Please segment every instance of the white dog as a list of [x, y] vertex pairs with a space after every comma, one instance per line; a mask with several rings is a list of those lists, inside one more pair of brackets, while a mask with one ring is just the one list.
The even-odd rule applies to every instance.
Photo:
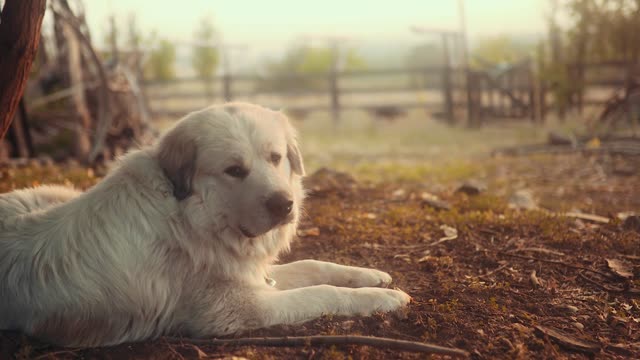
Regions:
[[56, 344], [70, 346], [108, 345], [153, 338], [167, 333], [194, 337], [219, 336], [279, 324], [296, 324], [319, 317], [323, 314], [362, 315], [401, 308], [411, 300], [403, 291], [380, 288], [391, 283], [391, 276], [380, 271], [309, 260], [273, 266], [279, 253], [288, 249], [295, 232], [304, 195], [301, 180], [304, 170], [294, 131], [283, 114], [250, 104], [229, 103], [189, 114], [164, 135], [155, 146], [128, 153], [101, 183], [84, 193], [61, 187], [45, 186], [0, 195], [0, 329], [15, 329]]

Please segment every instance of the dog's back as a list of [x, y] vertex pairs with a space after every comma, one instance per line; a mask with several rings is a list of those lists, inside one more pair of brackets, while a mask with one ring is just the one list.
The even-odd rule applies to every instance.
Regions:
[[[14, 222], [17, 217], [44, 210], [56, 205], [64, 203], [72, 199], [81, 194], [80, 192], [68, 187], [60, 186], [39, 186], [41, 187], [17, 190], [4, 194], [0, 194], [0, 231], [5, 231], [10, 223]], [[13, 324], [10, 318], [12, 314], [4, 314], [4, 316], [0, 316], [0, 328], [12, 328]], [[10, 243], [0, 244], [0, 261], [6, 260], [10, 255], [7, 246], [11, 247]], [[4, 238], [0, 235], [0, 241], [13, 241], [17, 239]]]
[[0, 222], [9, 218], [30, 213], [36, 211], [45, 209], [51, 206], [67, 202], [82, 193], [69, 187], [55, 186], [43, 186], [27, 189], [17, 190], [4, 194], [0, 194]]

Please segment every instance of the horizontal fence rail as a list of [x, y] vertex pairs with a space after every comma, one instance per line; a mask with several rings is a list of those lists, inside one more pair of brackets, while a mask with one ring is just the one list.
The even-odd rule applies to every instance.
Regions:
[[[318, 111], [329, 111], [337, 121], [344, 110], [360, 110], [374, 112], [384, 108], [410, 109], [423, 108], [452, 122], [461, 113], [465, 115], [468, 123], [491, 117], [526, 118], [535, 121], [544, 121], [545, 116], [554, 105], [553, 85], [536, 78], [530, 62], [524, 62], [497, 73], [465, 70], [459, 67], [437, 66], [417, 68], [398, 68], [302, 74], [294, 73], [271, 76], [257, 74], [235, 74], [219, 75], [206, 79], [195, 77], [145, 81], [144, 85], [155, 115], [177, 117], [213, 102], [237, 100], [258, 102], [268, 106], [305, 114]], [[603, 96], [593, 96], [591, 92], [610, 92], [624, 87], [629, 81], [625, 65], [618, 62], [603, 62], [584, 65], [566, 64], [568, 74], [580, 73], [582, 77], [576, 80], [582, 84], [579, 106], [603, 106], [608, 99]]]

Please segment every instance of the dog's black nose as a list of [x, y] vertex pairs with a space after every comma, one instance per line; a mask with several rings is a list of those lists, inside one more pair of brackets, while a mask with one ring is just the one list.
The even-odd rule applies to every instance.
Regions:
[[280, 220], [287, 216], [292, 210], [293, 204], [291, 197], [287, 193], [283, 192], [277, 192], [270, 196], [266, 203], [266, 207], [271, 215], [275, 220]]

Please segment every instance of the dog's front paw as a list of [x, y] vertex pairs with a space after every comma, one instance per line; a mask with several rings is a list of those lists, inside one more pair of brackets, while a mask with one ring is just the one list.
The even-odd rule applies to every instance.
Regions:
[[406, 306], [410, 303], [412, 298], [406, 293], [404, 291], [397, 289], [380, 289], [385, 291], [385, 301], [381, 307], [377, 311], [387, 312], [392, 311], [398, 310]]
[[392, 281], [392, 277], [388, 273], [373, 269], [357, 269], [351, 277], [349, 281], [349, 287], [359, 288], [362, 287], [381, 287], [385, 288], [389, 286]]
[[410, 303], [412, 297], [400, 290], [369, 288], [365, 289], [358, 289], [360, 297], [357, 301], [358, 308], [356, 313], [360, 315], [369, 315], [375, 312], [389, 312], [398, 310], [404, 307]]

